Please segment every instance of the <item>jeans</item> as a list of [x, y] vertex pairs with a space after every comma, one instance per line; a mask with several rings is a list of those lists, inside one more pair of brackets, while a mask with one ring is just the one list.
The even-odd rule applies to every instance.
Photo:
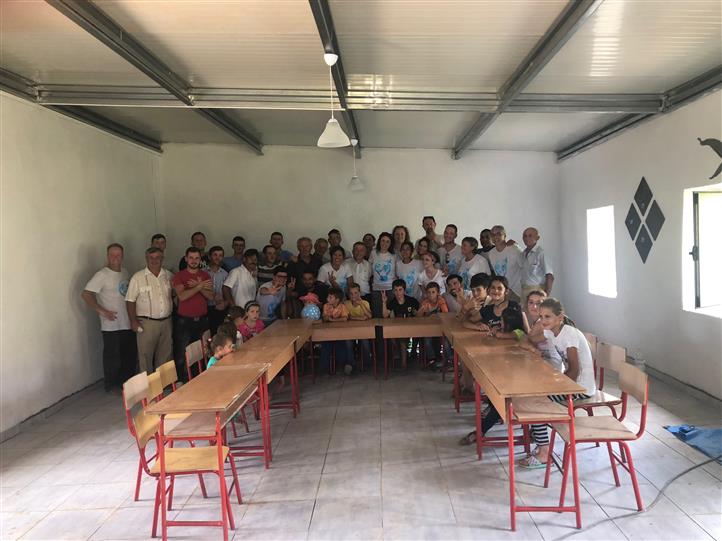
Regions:
[[348, 364], [355, 368], [355, 359], [353, 353], [353, 342], [349, 340], [339, 340], [341, 341], [321, 342], [321, 359], [320, 372], [323, 374], [329, 373], [332, 351], [335, 350], [336, 356], [336, 367]]
[[188, 345], [193, 342], [201, 339], [203, 332], [209, 329], [209, 324], [207, 315], [196, 318], [185, 317], [179, 315], [177, 320], [175, 341], [174, 342], [175, 360], [177, 371], [181, 380], [186, 382], [188, 377], [185, 367], [185, 350]]
[[104, 386], [106, 391], [115, 386], [120, 386], [137, 372], [137, 347], [136, 336], [133, 330], [106, 331], [102, 331], [103, 343], [103, 358]]

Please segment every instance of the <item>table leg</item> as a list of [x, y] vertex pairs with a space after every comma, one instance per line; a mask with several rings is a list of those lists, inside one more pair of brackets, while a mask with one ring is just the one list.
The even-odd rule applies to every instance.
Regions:
[[506, 399], [507, 411], [507, 416], [506, 420], [507, 426], [508, 448], [509, 456], [509, 469], [508, 473], [509, 477], [510, 493], [510, 523], [512, 531], [516, 531], [516, 514], [515, 491], [515, 473], [514, 469], [515, 465], [514, 448], [513, 413], [513, 408], [511, 399]]
[[289, 368], [291, 384], [291, 396], [293, 416], [295, 418], [300, 411], [300, 399], [298, 375], [297, 357], [295, 351], [290, 363], [290, 368]]
[[478, 383], [474, 380], [475, 400], [475, 409], [476, 431], [476, 439], [475, 437], [478, 459], [482, 460], [482, 441], [483, 437], [482, 432], [481, 400], [481, 389]]
[[[453, 358], [453, 392], [455, 407], [457, 414], [460, 410], [460, 397], [459, 378], [458, 355], [456, 351], [454, 351]], [[475, 388], [479, 387], [475, 384]]]
[[309, 339], [310, 353], [311, 374], [312, 378], [312, 382], [315, 383], [316, 378], [315, 369], [314, 348], [314, 345], [312, 339]]
[[388, 379], [388, 372], [389, 374], [388, 365], [388, 346], [389, 348], [388, 342], [385, 338], [384, 340], [384, 379]]
[[569, 430], [570, 457], [572, 469], [572, 476], [576, 525], [579, 530], [582, 527], [580, 503], [579, 498], [579, 485], [577, 465], [576, 449], [573, 402], [571, 394], [567, 398], [568, 412], [570, 417]]
[[372, 359], [373, 365], [373, 374], [375, 379], [378, 379], [377, 368], [377, 346], [376, 341], [374, 338], [371, 342]]
[[261, 419], [261, 425], [263, 442], [264, 460], [264, 465], [266, 469], [268, 469], [272, 458], [271, 453], [271, 442], [270, 419], [270, 410], [268, 400], [268, 391], [266, 374], [264, 374], [259, 381], [259, 395], [260, 399], [259, 408], [259, 412]]

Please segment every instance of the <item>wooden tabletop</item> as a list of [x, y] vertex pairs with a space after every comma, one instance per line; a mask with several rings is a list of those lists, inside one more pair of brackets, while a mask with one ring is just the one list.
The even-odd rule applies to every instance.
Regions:
[[297, 351], [310, 339], [312, 331], [312, 321], [307, 319], [286, 319], [284, 320], [277, 320], [268, 327], [259, 335], [256, 338], [263, 336], [294, 336], [298, 337], [296, 344]]
[[466, 329], [463, 331], [452, 331], [453, 342], [453, 346], [460, 356], [464, 358], [474, 355], [478, 355], [520, 349], [516, 340], [494, 338], [482, 333], [478, 331], [469, 331], [473, 334], [466, 334]]
[[215, 366], [197, 376], [157, 403], [151, 405], [146, 409], [146, 413], [159, 415], [177, 413], [210, 413], [223, 412], [234, 404], [238, 398], [257, 385], [259, 380], [270, 366], [266, 363], [252, 365], [240, 366]]
[[375, 338], [375, 328], [378, 323], [378, 319], [371, 319], [362, 321], [356, 320], [351, 320], [344, 322], [322, 322], [313, 324], [312, 329], [312, 341], [317, 342], [344, 340], [371, 339]]
[[438, 337], [442, 336], [442, 325], [441, 320], [436, 315], [425, 317], [397, 318], [388, 318], [377, 320], [379, 325], [383, 326], [383, 338], [407, 338]]
[[259, 363], [265, 363], [269, 365], [267, 375], [268, 382], [272, 381], [278, 374], [292, 359], [296, 351], [295, 346], [297, 340], [295, 336], [285, 337], [279, 336], [262, 338], [262, 333], [247, 342], [244, 342], [237, 351], [226, 356], [213, 366], [209, 371], [213, 370], [217, 367], [229, 367], [255, 365]]

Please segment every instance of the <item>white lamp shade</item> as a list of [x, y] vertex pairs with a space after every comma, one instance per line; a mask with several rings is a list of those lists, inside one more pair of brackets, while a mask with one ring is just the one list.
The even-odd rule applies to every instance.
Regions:
[[327, 148], [336, 148], [345, 147], [350, 145], [350, 141], [338, 122], [335, 118], [330, 118], [323, 132], [319, 138], [317, 144], [318, 147]]
[[351, 179], [348, 186], [351, 191], [362, 191], [366, 188], [365, 187], [361, 180], [360, 180], [358, 176], [354, 175]]

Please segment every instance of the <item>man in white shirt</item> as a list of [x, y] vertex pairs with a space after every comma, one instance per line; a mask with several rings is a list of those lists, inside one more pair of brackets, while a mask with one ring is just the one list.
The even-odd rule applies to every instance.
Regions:
[[550, 297], [554, 280], [553, 270], [550, 261], [546, 258], [544, 250], [538, 243], [540, 236], [537, 229], [533, 227], [529, 227], [523, 231], [523, 241], [526, 247], [523, 254], [521, 282], [522, 290], [522, 299], [525, 303], [528, 294], [535, 290], [543, 289]]
[[130, 273], [122, 266], [124, 251], [122, 245], [114, 243], [107, 246], [107, 266], [95, 273], [82, 292], [81, 297], [87, 305], [99, 315], [103, 340], [103, 366], [105, 391], [109, 391], [115, 386], [120, 386], [136, 373], [137, 357], [137, 349], [135, 336], [130, 326], [130, 322], [124, 300], [128, 287]]
[[500, 225], [495, 225], [492, 229], [492, 240], [494, 243], [494, 248], [487, 253], [491, 267], [495, 274], [499, 276], [505, 276], [508, 280], [511, 291], [509, 298], [517, 302], [521, 302], [521, 296], [522, 292], [521, 285], [522, 255], [521, 251], [516, 244], [509, 245], [506, 240], [506, 232], [504, 227]]
[[239, 267], [232, 269], [225, 281], [223, 285], [223, 296], [229, 306], [238, 306], [242, 308], [250, 301], [255, 300], [257, 291], [257, 279], [258, 251], [254, 249], [245, 250], [244, 257], [244, 263]]
[[370, 294], [371, 264], [365, 259], [366, 247], [362, 242], [355, 242], [352, 249], [353, 253], [352, 259], [348, 259], [346, 263], [351, 274], [347, 279], [349, 291], [353, 283], [359, 285], [362, 296], [365, 300], [369, 300]]
[[171, 273], [162, 267], [163, 253], [158, 247], [149, 247], [145, 253], [147, 267], [132, 275], [125, 298], [131, 329], [136, 332], [140, 371], [150, 372], [172, 358], [172, 326], [171, 315], [173, 306], [172, 299]]
[[440, 259], [440, 263], [445, 275], [456, 274], [459, 270], [462, 257], [461, 247], [454, 242], [458, 234], [458, 230], [456, 224], [448, 224], [445, 228], [443, 233], [444, 243], [438, 250], [438, 254]]

